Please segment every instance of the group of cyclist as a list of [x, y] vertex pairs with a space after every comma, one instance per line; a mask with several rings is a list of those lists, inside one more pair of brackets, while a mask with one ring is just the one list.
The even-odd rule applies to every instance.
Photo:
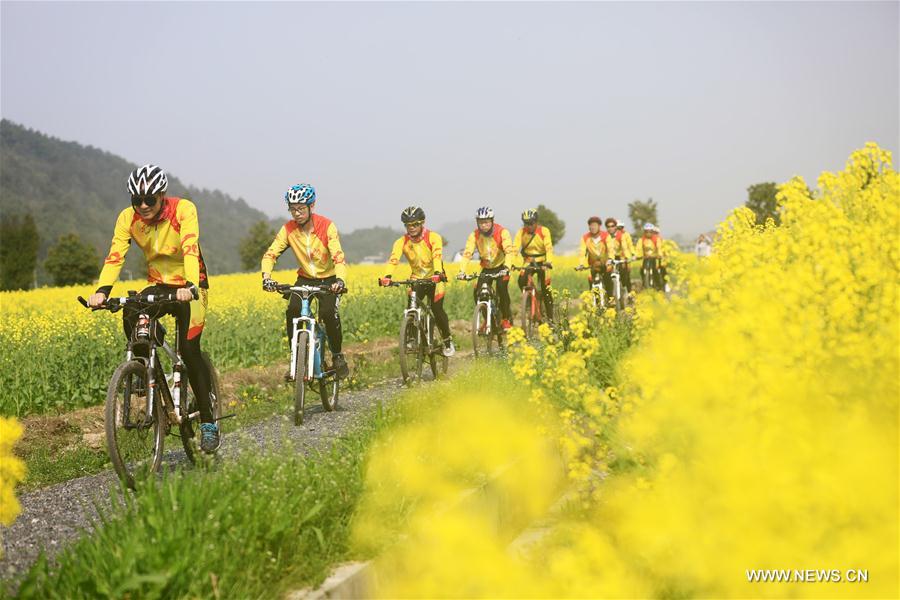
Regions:
[[[213, 454], [220, 445], [220, 432], [213, 416], [210, 396], [211, 374], [201, 355], [200, 340], [205, 323], [209, 283], [199, 241], [199, 224], [196, 206], [187, 199], [166, 195], [169, 180], [161, 167], [150, 164], [135, 169], [127, 179], [132, 204], [118, 214], [109, 253], [106, 257], [96, 292], [87, 301], [91, 307], [103, 306], [124, 265], [125, 255], [133, 243], [145, 253], [149, 285], [141, 294], [175, 291], [178, 302], [168, 306], [164, 313], [174, 315], [178, 324], [179, 340], [191, 387], [198, 399], [201, 425], [201, 450]], [[270, 276], [279, 257], [290, 247], [299, 262], [296, 285], [325, 285], [332, 293], [319, 296], [319, 317], [325, 324], [334, 369], [339, 379], [349, 376], [349, 369], [342, 352], [342, 335], [338, 295], [345, 291], [347, 265], [337, 229], [331, 220], [315, 212], [316, 190], [309, 184], [293, 185], [284, 196], [291, 218], [280, 229], [261, 259], [262, 289], [277, 293], [277, 283]], [[522, 212], [522, 226], [515, 236], [494, 221], [494, 210], [483, 206], [476, 211], [476, 227], [466, 240], [457, 278], [466, 279], [468, 268], [477, 250], [480, 266], [478, 286], [496, 281], [503, 329], [512, 327], [508, 285], [515, 256], [537, 273], [547, 317], [552, 317], [551, 279], [547, 269], [552, 269], [553, 245], [550, 229], [539, 224], [535, 208]], [[442, 236], [425, 227], [425, 213], [421, 207], [411, 206], [402, 211], [401, 220], [407, 232], [394, 243], [380, 283], [388, 286], [402, 255], [411, 267], [410, 279], [423, 281], [423, 294], [429, 298], [435, 321], [444, 341], [443, 356], [453, 356], [455, 348], [443, 302], [447, 277], [444, 269]], [[605, 287], [611, 286], [612, 259], [635, 260], [635, 247], [621, 220], [608, 218], [603, 231], [599, 217], [591, 217], [580, 244], [581, 264], [602, 275]], [[643, 258], [662, 258], [663, 251], [658, 229], [647, 223], [640, 244]], [[300, 299], [291, 298], [286, 311], [286, 335], [291, 340], [294, 319], [300, 315]], [[123, 327], [128, 338], [137, 318], [136, 309], [124, 308]], [[622, 273], [626, 289], [632, 291], [627, 267]], [[517, 281], [521, 289], [527, 284], [524, 268]]]

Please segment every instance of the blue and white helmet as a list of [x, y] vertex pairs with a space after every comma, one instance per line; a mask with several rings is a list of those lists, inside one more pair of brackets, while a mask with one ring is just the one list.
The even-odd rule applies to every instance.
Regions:
[[645, 223], [643, 226], [643, 230], [646, 231], [650, 231], [650, 232], [654, 231], [655, 227], [652, 223]]
[[480, 207], [476, 212], [476, 219], [494, 219], [494, 212], [492, 208], [484, 206], [486, 207]]
[[316, 194], [315, 189], [312, 185], [306, 184], [298, 184], [292, 186], [285, 194], [285, 200], [288, 205], [303, 204], [308, 206], [314, 204], [316, 200]]
[[151, 196], [166, 191], [168, 183], [166, 174], [160, 167], [152, 164], [148, 164], [137, 168], [130, 174], [127, 184], [128, 190], [132, 196]]

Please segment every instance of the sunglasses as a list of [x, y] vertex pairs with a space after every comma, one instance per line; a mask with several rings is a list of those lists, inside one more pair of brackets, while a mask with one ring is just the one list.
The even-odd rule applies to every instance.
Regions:
[[415, 227], [419, 227], [423, 225], [425, 221], [412, 221], [414, 222], [410, 222], [406, 223], [406, 227], [408, 228]]
[[149, 208], [153, 208], [157, 203], [157, 197], [152, 195], [148, 196], [132, 196], [131, 201], [132, 205], [135, 209], [139, 208], [143, 204]]
[[297, 205], [288, 207], [288, 211], [292, 214], [299, 214], [304, 209], [308, 209], [308, 206], [304, 204], [299, 204]]

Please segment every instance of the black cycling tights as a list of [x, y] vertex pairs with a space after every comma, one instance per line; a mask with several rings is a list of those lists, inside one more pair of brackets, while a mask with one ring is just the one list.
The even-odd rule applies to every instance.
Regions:
[[[187, 339], [187, 335], [190, 325], [190, 302], [178, 302], [166, 306], [152, 309], [159, 312], [155, 316], [171, 315], [175, 316], [178, 327], [180, 352], [185, 364], [191, 388], [198, 400], [201, 423], [215, 423], [211, 408], [210, 393], [210, 375], [202, 356], [200, 345], [201, 332], [191, 339]], [[126, 338], [130, 338], [141, 309], [127, 305], [123, 310], [123, 326]], [[142, 291], [141, 294], [154, 293], [172, 293], [176, 288], [163, 286], [151, 286]], [[138, 344], [134, 349], [136, 355], [145, 357], [147, 346]]]

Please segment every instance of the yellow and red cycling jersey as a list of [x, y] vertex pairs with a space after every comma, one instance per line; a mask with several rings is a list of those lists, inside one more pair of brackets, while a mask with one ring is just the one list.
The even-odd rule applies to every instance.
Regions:
[[588, 232], [582, 236], [579, 247], [580, 265], [584, 267], [589, 267], [596, 269], [604, 265], [607, 261], [615, 256], [615, 239], [606, 230], [600, 230], [596, 236]]
[[110, 249], [99, 277], [99, 288], [106, 288], [106, 294], [118, 278], [131, 243], [135, 243], [144, 253], [147, 263], [149, 283], [180, 287], [190, 282], [201, 288], [208, 288], [207, 272], [199, 246], [199, 223], [195, 205], [190, 200], [174, 197], [164, 197], [160, 211], [153, 221], [145, 221], [131, 206], [120, 212], [116, 222]]
[[508, 230], [495, 223], [491, 234], [483, 235], [477, 227], [468, 237], [460, 264], [460, 272], [465, 273], [469, 263], [477, 249], [480, 259], [480, 265], [482, 269], [493, 268], [504, 266], [508, 269], [512, 266], [515, 250]]
[[[424, 228], [418, 241], [412, 240], [409, 235], [404, 235], [395, 241], [385, 269], [385, 277], [391, 276], [399, 263], [401, 256], [405, 256], [411, 268], [410, 279], [430, 279], [434, 273], [443, 273], [443, 241], [441, 235]], [[435, 285], [435, 300], [440, 300], [444, 295], [445, 290], [444, 283], [440, 282]]]
[[614, 241], [615, 254], [616, 258], [621, 259], [629, 258], [635, 255], [635, 250], [632, 238], [628, 232], [623, 230], [619, 230], [613, 235]]
[[517, 233], [514, 240], [513, 245], [522, 258], [523, 264], [538, 263], [545, 262], [552, 263], [553, 257], [553, 248], [550, 230], [542, 226], [537, 225], [535, 229], [534, 233], [529, 233], [523, 226]]
[[271, 273], [277, 260], [288, 247], [292, 249], [299, 263], [298, 276], [311, 279], [322, 279], [333, 276], [346, 280], [347, 268], [337, 229], [332, 221], [318, 214], [311, 214], [312, 227], [309, 232], [303, 231], [295, 221], [291, 220], [283, 225], [263, 257], [261, 263], [262, 273]]
[[639, 242], [639, 246], [641, 249], [641, 256], [644, 258], [664, 258], [662, 239], [659, 235], [654, 234], [650, 236], [642, 236]]

